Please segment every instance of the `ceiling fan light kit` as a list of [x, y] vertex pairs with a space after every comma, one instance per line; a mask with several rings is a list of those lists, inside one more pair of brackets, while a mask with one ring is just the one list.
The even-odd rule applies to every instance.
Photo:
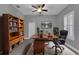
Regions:
[[37, 12], [42, 12], [42, 9], [40, 8], [38, 8]]
[[40, 15], [42, 12], [43, 11], [47, 12], [49, 10], [43, 9], [45, 6], [45, 4], [36, 4], [38, 5], [33, 5], [31, 6], [37, 10], [31, 11], [34, 12], [38, 12]]

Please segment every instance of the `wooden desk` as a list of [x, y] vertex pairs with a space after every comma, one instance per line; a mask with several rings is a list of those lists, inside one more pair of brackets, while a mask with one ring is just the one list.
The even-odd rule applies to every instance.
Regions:
[[[59, 38], [57, 36], [53, 35], [48, 38], [48, 36], [43, 36], [41, 39], [39, 36], [35, 35], [31, 37], [33, 38], [31, 39], [35, 39], [34, 42], [34, 46], [33, 44], [34, 50], [34, 54], [44, 54], [44, 50], [45, 44], [43, 44], [47, 41], [48, 42], [49, 41], [53, 41], [53, 42], [57, 40]], [[55, 47], [55, 54], [57, 54], [57, 47]], [[55, 46], [56, 46], [56, 45], [55, 44]]]

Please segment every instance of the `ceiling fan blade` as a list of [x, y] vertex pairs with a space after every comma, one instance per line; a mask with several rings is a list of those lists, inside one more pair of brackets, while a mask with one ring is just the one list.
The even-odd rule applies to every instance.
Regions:
[[48, 10], [43, 9], [42, 11], [43, 11], [47, 12]]
[[37, 7], [36, 6], [32, 6], [32, 7], [37, 9]]
[[46, 4], [42, 4], [41, 8], [42, 6], [42, 9], [45, 5]]
[[37, 6], [39, 9], [41, 5], [39, 4], [37, 4]]
[[38, 10], [35, 10], [31, 12], [36, 12]]

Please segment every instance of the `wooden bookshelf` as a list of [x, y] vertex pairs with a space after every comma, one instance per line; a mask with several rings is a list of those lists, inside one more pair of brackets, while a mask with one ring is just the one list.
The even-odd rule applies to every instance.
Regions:
[[2, 33], [3, 35], [2, 29], [3, 25], [2, 24], [2, 16], [0, 16], [0, 54], [2, 54]]
[[[19, 28], [19, 31], [20, 43], [23, 42], [24, 34], [24, 20], [20, 19], [19, 18], [18, 24], [19, 22], [18, 30]], [[20, 36], [21, 36], [21, 37], [20, 38]]]
[[3, 14], [2, 18], [3, 16], [3, 38], [4, 36], [3, 41], [3, 54], [9, 54], [9, 52], [10, 52], [14, 49], [16, 45], [18, 45], [23, 42], [24, 38], [24, 20], [21, 19], [12, 15], [8, 14]]
[[20, 36], [24, 36], [24, 20], [20, 19], [19, 22], [19, 34]]

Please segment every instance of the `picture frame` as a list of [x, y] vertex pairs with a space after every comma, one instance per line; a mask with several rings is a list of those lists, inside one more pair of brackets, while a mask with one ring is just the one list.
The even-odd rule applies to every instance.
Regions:
[[48, 29], [52, 28], [52, 23], [50, 22], [41, 22], [41, 28], [44, 29]]

